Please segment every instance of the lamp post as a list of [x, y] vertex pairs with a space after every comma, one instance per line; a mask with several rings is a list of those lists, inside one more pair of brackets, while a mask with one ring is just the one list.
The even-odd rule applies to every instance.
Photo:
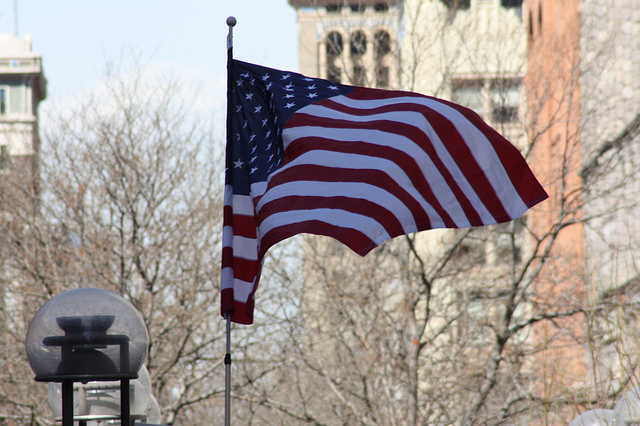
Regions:
[[[81, 426], [90, 420], [97, 421], [120, 420], [120, 385], [119, 381], [93, 381], [91, 382], [73, 384], [74, 399], [74, 419], [79, 422]], [[147, 368], [143, 364], [138, 373], [138, 378], [130, 382], [130, 405], [131, 421], [141, 420], [145, 422], [156, 423], [160, 421], [160, 413], [154, 398], [151, 394], [151, 382]], [[55, 419], [59, 421], [62, 419], [62, 388], [60, 383], [50, 382], [48, 388], [48, 400]]]
[[130, 399], [131, 381], [135, 380], [146, 356], [148, 344], [148, 334], [141, 315], [127, 300], [112, 292], [95, 288], [82, 288], [65, 292], [51, 299], [40, 308], [32, 320], [27, 331], [26, 346], [28, 359], [37, 381], [61, 383], [61, 410], [63, 426], [74, 426], [74, 386], [77, 390], [81, 410], [86, 410], [86, 399], [87, 385], [75, 385], [76, 383], [109, 382], [120, 384], [120, 418], [122, 426], [131, 424]]

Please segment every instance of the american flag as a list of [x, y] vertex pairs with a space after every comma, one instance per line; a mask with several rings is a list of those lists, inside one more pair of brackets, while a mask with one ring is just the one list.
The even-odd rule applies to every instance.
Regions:
[[471, 110], [447, 101], [414, 93], [349, 86], [233, 60], [229, 134], [227, 150], [222, 263], [222, 313], [231, 312], [231, 321], [246, 324], [253, 323], [254, 297], [258, 284], [263, 257], [271, 246], [298, 233], [309, 233], [334, 237], [362, 256], [386, 240], [404, 234], [437, 228], [459, 228], [486, 225], [514, 220], [547, 197], [519, 151]]

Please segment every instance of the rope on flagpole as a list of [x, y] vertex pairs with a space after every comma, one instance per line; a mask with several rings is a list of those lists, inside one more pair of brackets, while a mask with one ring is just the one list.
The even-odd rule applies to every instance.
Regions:
[[[232, 72], [233, 56], [233, 28], [237, 22], [236, 17], [229, 16], [226, 21], [229, 28], [227, 39], [227, 51], [228, 55], [227, 70], [227, 143], [229, 149], [232, 136], [231, 122], [232, 106], [232, 86], [233, 76]], [[231, 314], [228, 310], [224, 315], [226, 320], [226, 352], [224, 360], [225, 368], [225, 426], [230, 426], [230, 421], [231, 413], [230, 411], [231, 399]]]

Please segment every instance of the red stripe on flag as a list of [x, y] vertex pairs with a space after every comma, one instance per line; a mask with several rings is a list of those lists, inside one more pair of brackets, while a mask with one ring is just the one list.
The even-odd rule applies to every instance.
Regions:
[[[455, 227], [455, 223], [436, 197], [415, 159], [403, 151], [388, 147], [376, 145], [364, 142], [349, 142], [335, 141], [317, 137], [310, 137], [306, 138], [299, 138], [289, 144], [285, 157], [285, 165], [301, 155], [316, 150], [322, 150], [355, 154], [385, 159], [393, 162], [404, 171], [413, 186], [433, 208], [447, 226]], [[426, 213], [416, 200], [403, 189], [401, 193], [395, 194], [399, 189], [395, 183], [391, 183], [393, 188], [386, 187], [395, 195], [406, 195], [401, 198], [414, 215], [417, 224], [426, 230], [431, 224]], [[354, 181], [369, 182], [369, 170], [357, 169], [353, 168], [352, 172], [356, 173]], [[315, 176], [308, 177], [307, 180], [320, 180], [331, 178], [325, 169]], [[272, 177], [272, 182], [280, 182], [280, 174], [289, 173], [284, 171]], [[341, 174], [345, 169], [340, 169]], [[379, 186], [385, 188], [385, 184]]]
[[[292, 196], [288, 197], [284, 197], [264, 205], [265, 213], [264, 218], [276, 213], [299, 210], [309, 210], [322, 208], [343, 210], [373, 218], [380, 223], [381, 226], [385, 228], [391, 237], [397, 236], [404, 233], [402, 225], [392, 213], [377, 204], [367, 200], [344, 197], [321, 197], [299, 196]], [[355, 252], [360, 253], [373, 242], [367, 237], [362, 237], [367, 239], [363, 244], [364, 239], [360, 240], [358, 245], [354, 243], [349, 247]], [[270, 247], [264, 242], [264, 236], [263, 240], [264, 252]], [[334, 225], [325, 223], [324, 227], [329, 227]], [[284, 235], [282, 239], [289, 238]]]
[[254, 299], [252, 297], [245, 303], [235, 300], [234, 297], [233, 288], [221, 289], [221, 309], [222, 315], [230, 311], [230, 317], [231, 321], [241, 324], [253, 324]]
[[[311, 125], [321, 127], [347, 129], [369, 130], [373, 129], [403, 136], [411, 140], [423, 150], [427, 154], [453, 194], [465, 213], [466, 219], [471, 225], [476, 226], [484, 224], [477, 212], [454, 178], [449, 170], [438, 155], [428, 137], [416, 127], [402, 123], [384, 120], [365, 122], [356, 122], [345, 120], [328, 119], [323, 117], [316, 117], [299, 113], [295, 113], [287, 123], [287, 128], [296, 126]], [[443, 209], [438, 212], [446, 215]], [[467, 165], [470, 169], [473, 166]], [[465, 173], [466, 176], [472, 173]], [[427, 187], [418, 187], [422, 189]], [[435, 197], [431, 200], [435, 201]]]
[[294, 223], [271, 230], [264, 235], [261, 240], [260, 257], [264, 256], [268, 248], [281, 241], [300, 233], [306, 233], [331, 237], [341, 242], [357, 253], [363, 256], [376, 247], [367, 236], [356, 230], [348, 227], [329, 226], [324, 222], [314, 220], [297, 223]]
[[251, 283], [253, 282], [260, 269], [260, 262], [256, 260], [245, 259], [240, 257], [233, 257], [234, 278]]
[[224, 206], [224, 225], [233, 226], [234, 235], [249, 238], [256, 238], [256, 221], [254, 216], [250, 216], [233, 214], [233, 210], [231, 206]]
[[[396, 198], [406, 206], [413, 216], [416, 226], [421, 223], [428, 227], [430, 223], [428, 215], [416, 199], [394, 180], [381, 170], [332, 168], [310, 165], [302, 165], [289, 168], [274, 176], [268, 186], [268, 191], [275, 191], [279, 185], [297, 181], [304, 186], [304, 181], [327, 182], [339, 182], [362, 183], [380, 188]], [[360, 213], [375, 218], [377, 214], [387, 212], [382, 201], [374, 198], [368, 193], [354, 193], [351, 199], [357, 202], [370, 202], [384, 208], [380, 211], [376, 210], [366, 211], [374, 207], [367, 204], [356, 210], [344, 209], [356, 213]], [[323, 204], [317, 205], [338, 207], [350, 199], [344, 196], [337, 196], [335, 202], [330, 201], [333, 197], [325, 199]], [[398, 222], [384, 221], [393, 228], [384, 227], [391, 233], [396, 229], [404, 227]], [[264, 212], [261, 207], [259, 216], [268, 215], [269, 211]]]
[[222, 260], [221, 267], [224, 268], [229, 267], [233, 267], [234, 263], [233, 254], [233, 247], [231, 246], [225, 246], [222, 248], [222, 252], [221, 259]]

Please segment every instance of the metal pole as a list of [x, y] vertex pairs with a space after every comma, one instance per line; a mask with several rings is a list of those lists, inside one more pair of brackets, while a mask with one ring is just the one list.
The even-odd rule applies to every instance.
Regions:
[[231, 415], [230, 411], [231, 395], [231, 355], [230, 351], [231, 343], [231, 335], [230, 331], [231, 325], [230, 315], [228, 312], [225, 314], [226, 320], [226, 352], [224, 361], [225, 365], [225, 426], [230, 426], [230, 419]]
[[120, 387], [121, 407], [121, 426], [131, 426], [130, 405], [130, 379], [121, 379]]
[[[227, 41], [228, 62], [227, 65], [228, 76], [227, 81], [227, 138], [228, 146], [231, 139], [232, 130], [231, 127], [232, 101], [232, 88], [233, 74], [232, 70], [233, 58], [233, 28], [237, 22], [235, 17], [231, 16], [226, 19], [229, 30]], [[225, 368], [225, 426], [230, 426], [230, 419], [231, 415], [230, 411], [231, 393], [231, 316], [229, 311], [225, 312], [226, 326], [226, 352], [224, 360]]]
[[63, 426], [74, 426], [74, 413], [73, 390], [73, 380], [63, 380], [61, 384], [62, 386], [62, 422]]

